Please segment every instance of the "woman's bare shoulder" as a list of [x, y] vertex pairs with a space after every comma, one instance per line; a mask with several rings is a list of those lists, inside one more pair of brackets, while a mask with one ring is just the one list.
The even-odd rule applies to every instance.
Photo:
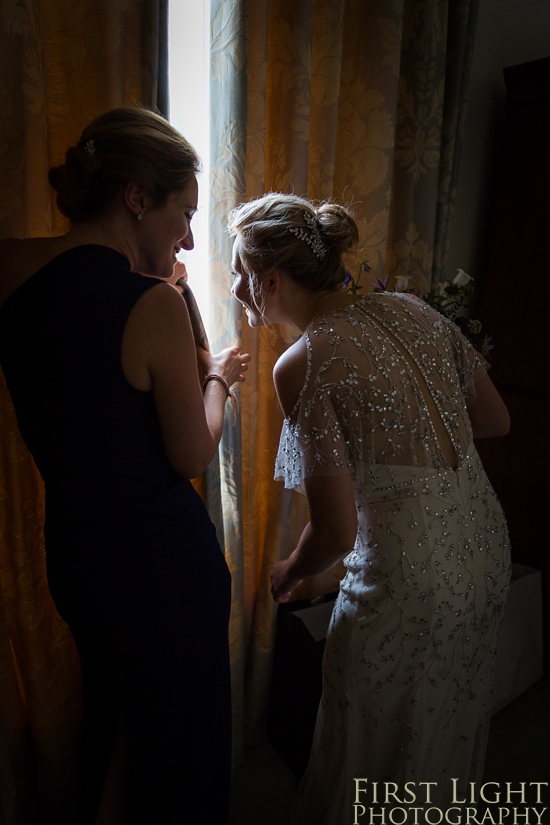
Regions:
[[290, 415], [298, 399], [306, 378], [307, 368], [307, 343], [304, 335], [299, 340], [289, 347], [280, 357], [275, 365], [273, 373], [274, 383], [281, 407], [286, 416]]

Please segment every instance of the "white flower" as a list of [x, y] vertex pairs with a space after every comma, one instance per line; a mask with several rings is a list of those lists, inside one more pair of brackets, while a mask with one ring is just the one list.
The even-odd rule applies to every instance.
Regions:
[[397, 276], [396, 280], [396, 284], [395, 288], [396, 292], [404, 292], [407, 290], [410, 278], [409, 276], [405, 276]]
[[462, 269], [458, 269], [457, 274], [453, 280], [453, 284], [460, 286], [466, 285], [470, 281], [474, 279], [470, 276]]
[[439, 283], [439, 296], [443, 298], [446, 294], [446, 289], [449, 284], [449, 281], [444, 281]]

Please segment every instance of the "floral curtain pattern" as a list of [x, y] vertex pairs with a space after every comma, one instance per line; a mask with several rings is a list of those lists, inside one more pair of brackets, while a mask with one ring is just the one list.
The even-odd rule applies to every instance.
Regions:
[[[276, 609], [270, 598], [269, 572], [273, 562], [291, 552], [308, 515], [303, 498], [271, 481], [281, 421], [271, 375], [274, 363], [294, 336], [285, 328], [251, 330], [230, 296], [231, 242], [224, 227], [229, 210], [238, 203], [271, 190], [295, 193], [317, 199], [332, 198], [355, 206], [361, 241], [348, 265], [355, 276], [364, 254], [369, 258], [373, 278], [409, 276], [421, 292], [444, 277], [457, 176], [478, 0], [302, 0], [211, 0], [211, 293], [214, 301], [213, 348], [237, 341], [254, 357], [241, 392], [241, 412], [237, 427], [224, 433], [221, 462], [221, 497], [226, 553], [233, 575], [234, 606], [231, 629], [237, 758], [244, 742], [261, 738], [269, 686]], [[313, 596], [336, 589], [342, 566], [301, 588], [298, 595]], [[371, 288], [362, 275], [362, 289]]]
[[[92, 118], [114, 106], [141, 103], [167, 111], [167, 2], [163, 0], [29, 0], [2, 0], [0, 16], [0, 238], [60, 235], [66, 228], [47, 181], [48, 168], [63, 161], [65, 150], [77, 140], [81, 130]], [[44, 494], [42, 481], [19, 434], [11, 400], [0, 373], [0, 824], [60, 822], [67, 775], [80, 714], [79, 662], [71, 635], [57, 614], [47, 588], [43, 540]], [[42, 811], [38, 813], [40, 795]]]

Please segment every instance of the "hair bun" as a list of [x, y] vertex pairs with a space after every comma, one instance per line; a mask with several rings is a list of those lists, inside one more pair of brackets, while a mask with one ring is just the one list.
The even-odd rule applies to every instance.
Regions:
[[48, 175], [49, 183], [57, 193], [57, 204], [61, 213], [72, 221], [82, 220], [89, 216], [91, 205], [93, 213], [94, 189], [94, 179], [101, 166], [101, 161], [84, 148], [84, 146], [71, 147], [67, 152], [64, 164], [50, 169]]
[[49, 182], [57, 194], [59, 211], [73, 223], [82, 222], [104, 214], [114, 203], [118, 193], [129, 183], [143, 185], [155, 207], [163, 205], [172, 192], [181, 191], [200, 170], [200, 161], [195, 151], [182, 135], [161, 116], [151, 110], [137, 106], [115, 108], [100, 115], [85, 127], [77, 144], [67, 151], [64, 164], [52, 168], [49, 173]]
[[316, 208], [316, 222], [319, 228], [334, 247], [335, 247], [342, 253], [347, 251], [357, 244], [359, 239], [359, 235], [357, 226], [351, 211], [345, 207], [339, 204], [331, 202], [326, 202]]
[[274, 269], [282, 269], [298, 283], [313, 292], [328, 290], [339, 290], [344, 282], [346, 270], [342, 255], [358, 243], [359, 235], [356, 223], [350, 209], [330, 201], [316, 205], [311, 201], [293, 194], [272, 192], [235, 207], [228, 216], [228, 227], [230, 234], [238, 236], [240, 241], [239, 256], [243, 270], [248, 276], [252, 289], [256, 288], [264, 274]]

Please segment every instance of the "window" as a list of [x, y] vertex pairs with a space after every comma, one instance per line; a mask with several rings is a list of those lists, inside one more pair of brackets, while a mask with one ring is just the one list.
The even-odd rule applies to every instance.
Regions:
[[189, 253], [183, 252], [177, 257], [185, 263], [188, 272], [189, 282], [197, 300], [207, 331], [209, 325], [208, 252], [209, 141], [209, 82], [210, 0], [171, 0], [169, 19], [169, 54], [170, 120], [173, 126], [185, 136], [197, 151], [202, 161], [203, 171], [199, 178], [199, 207], [192, 224], [195, 240], [195, 249]]

